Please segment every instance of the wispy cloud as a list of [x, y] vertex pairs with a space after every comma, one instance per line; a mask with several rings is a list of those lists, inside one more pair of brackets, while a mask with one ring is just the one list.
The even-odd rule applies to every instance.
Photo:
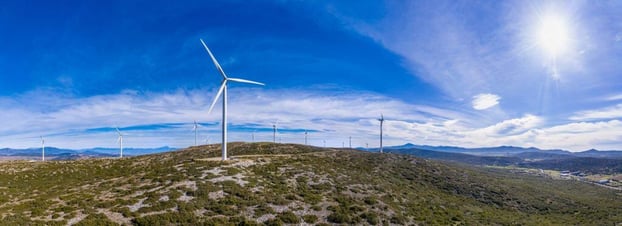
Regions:
[[[583, 150], [589, 148], [611, 148], [622, 144], [622, 123], [617, 120], [550, 125], [544, 117], [530, 114], [515, 118], [510, 118], [487, 125], [481, 126], [477, 115], [464, 114], [458, 111], [432, 106], [411, 104], [375, 93], [345, 90], [296, 89], [266, 90], [259, 88], [230, 88], [229, 103], [230, 141], [250, 141], [253, 132], [257, 141], [272, 141], [272, 123], [279, 121], [279, 139], [283, 142], [304, 143], [304, 130], [310, 131], [309, 144], [321, 146], [325, 140], [328, 146], [340, 146], [352, 136], [354, 146], [378, 146], [378, 124], [376, 119], [381, 114], [385, 114], [385, 145], [395, 145], [411, 142], [433, 145], [448, 145], [472, 147], [507, 145]], [[36, 147], [40, 135], [46, 136], [46, 143], [51, 146], [75, 148], [116, 146], [115, 126], [119, 126], [126, 136], [124, 140], [128, 147], [152, 147], [163, 146], [184, 147], [194, 144], [193, 120], [200, 122], [199, 141], [220, 142], [220, 104], [211, 115], [207, 115], [207, 107], [216, 91], [212, 89], [199, 89], [190, 91], [179, 91], [167, 93], [140, 93], [127, 91], [119, 94], [81, 98], [42, 92], [40, 97], [33, 93], [12, 99], [0, 98], [0, 106], [9, 110], [0, 112], [5, 124], [0, 129], [0, 147]], [[32, 106], [43, 100], [53, 103], [69, 103], [67, 104]], [[4, 107], [10, 103], [11, 108]]]
[[484, 94], [479, 94], [473, 97], [472, 103], [472, 107], [477, 110], [484, 110], [492, 107], [498, 105], [500, 99], [502, 98], [497, 95], [488, 93], [482, 93]]
[[[181, 147], [191, 144], [189, 135], [194, 119], [201, 123], [203, 136], [210, 136], [212, 141], [219, 139], [220, 103], [209, 116], [206, 110], [216, 90], [200, 89], [191, 91], [177, 91], [169, 93], [141, 93], [128, 91], [114, 95], [93, 96], [84, 98], [60, 95], [49, 92], [37, 92], [11, 99], [7, 98], [0, 99], [8, 111], [0, 112], [0, 116], [7, 120], [0, 130], [0, 136], [5, 137], [0, 146], [21, 147], [33, 146], [28, 142], [41, 135], [54, 137], [49, 139], [51, 144], [56, 139], [64, 147], [101, 146], [114, 146], [107, 137], [113, 136], [113, 128], [117, 126], [129, 133], [127, 140], [128, 146], [147, 147], [168, 145]], [[259, 137], [269, 141], [272, 123], [278, 119], [283, 138], [294, 139], [289, 135], [305, 130], [316, 131], [315, 138], [321, 136], [331, 144], [339, 136], [354, 135], [360, 137], [366, 137], [375, 133], [375, 117], [384, 114], [389, 118], [408, 121], [436, 121], [457, 117], [463, 119], [468, 117], [461, 113], [445, 109], [408, 104], [401, 101], [370, 92], [330, 90], [263, 90], [259, 88], [231, 88], [229, 92], [229, 121], [232, 125], [231, 136], [232, 140], [249, 140], [249, 131], [257, 131]], [[83, 138], [85, 142], [75, 142], [77, 137]]]
[[607, 107], [599, 109], [576, 112], [573, 116], [569, 117], [570, 120], [581, 121], [589, 120], [604, 119], [611, 119], [622, 118], [622, 104], [618, 104], [616, 105]]

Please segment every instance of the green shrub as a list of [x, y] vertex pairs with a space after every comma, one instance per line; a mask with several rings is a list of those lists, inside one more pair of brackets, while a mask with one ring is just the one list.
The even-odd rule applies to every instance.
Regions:
[[91, 214], [89, 215], [81, 221], [74, 225], [81, 226], [117, 226], [117, 224], [111, 221], [103, 214], [97, 213], [99, 214]]
[[278, 214], [276, 218], [280, 219], [283, 222], [289, 224], [296, 224], [300, 222], [300, 221], [299, 217], [292, 212], [290, 211], [286, 211], [279, 214]]
[[305, 215], [304, 214], [303, 219], [306, 223], [314, 224], [313, 223], [317, 222], [318, 218], [316, 215]]
[[283, 224], [284, 223], [280, 220], [276, 218], [272, 219], [271, 219], [264, 222], [264, 225], [269, 226], [282, 226]]
[[373, 212], [362, 213], [361, 216], [362, 218], [366, 219], [367, 222], [372, 225], [377, 225], [379, 223], [379, 219], [377, 214]]
[[330, 214], [327, 218], [328, 221], [334, 223], [348, 223], [350, 222], [350, 218], [347, 214], [340, 211], [338, 212], [334, 212]]

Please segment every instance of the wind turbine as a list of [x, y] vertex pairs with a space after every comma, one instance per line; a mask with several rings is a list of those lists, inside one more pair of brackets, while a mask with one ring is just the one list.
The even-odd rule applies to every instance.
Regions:
[[120, 158], [124, 157], [123, 156], [123, 136], [117, 126], [116, 128], [115, 128], [118, 134], [118, 142], [120, 146]]
[[351, 140], [352, 142], [352, 138], [350, 135], [349, 140], [349, 147], [351, 150], [352, 146]]
[[42, 150], [42, 162], [45, 161], [45, 147], [44, 138], [43, 140], [42, 136], [40, 136], [41, 140]]
[[278, 120], [277, 119], [273, 125], [273, 143], [276, 143], [276, 139], [277, 129]]
[[197, 146], [197, 135], [198, 125], [196, 121], [196, 119], [194, 122], [193, 129], [195, 133], [195, 146]]
[[205, 43], [201, 38], [200, 40], [205, 48], [212, 60], [215, 66], [222, 76], [223, 77], [222, 84], [209, 109], [208, 114], [209, 114], [215, 105], [219, 98], [222, 93], [222, 96], [222, 140], [222, 160], [227, 160], [227, 82], [232, 81], [230, 82], [250, 83], [248, 84], [265, 85], [262, 83], [243, 79], [235, 78], [229, 78], [225, 73]]
[[326, 140], [323, 140], [324, 148], [326, 148]]
[[308, 132], [306, 129], [304, 135], [305, 133], [305, 145], [307, 145], [307, 140]]
[[380, 153], [383, 153], [383, 134], [382, 136], [383, 132], [383, 123], [385, 119], [384, 120], [383, 114], [381, 114], [381, 118], [377, 120], [380, 121]]

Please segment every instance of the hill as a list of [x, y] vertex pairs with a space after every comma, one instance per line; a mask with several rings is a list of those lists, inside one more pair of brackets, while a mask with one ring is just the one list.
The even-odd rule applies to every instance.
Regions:
[[517, 157], [495, 156], [484, 156], [450, 152], [436, 151], [427, 150], [421, 149], [412, 148], [408, 149], [396, 149], [386, 150], [390, 153], [395, 153], [413, 155], [422, 158], [432, 159], [464, 163], [475, 165], [505, 166], [510, 165], [514, 165], [519, 163], [523, 161], [523, 158]]
[[398, 154], [380, 154], [340, 149], [329, 149], [289, 144], [255, 143], [231, 143], [229, 153], [237, 158], [229, 161], [215, 161], [220, 152], [219, 145], [193, 147], [185, 150], [120, 159], [90, 159], [71, 161], [34, 162], [14, 161], [0, 164], [0, 211], [3, 224], [12, 225], [40, 224], [53, 225], [120, 225], [184, 225], [265, 224], [272, 225], [309, 223], [314, 224], [368, 224], [507, 225], [511, 224], [540, 225], [554, 224], [563, 225], [604, 225], [622, 222], [621, 200], [619, 192], [583, 183], [520, 175], [497, 169], [479, 168], [434, 161]]
[[481, 166], [515, 166], [528, 168], [543, 169], [562, 171], [578, 171], [590, 174], [611, 174], [622, 173], [622, 159], [618, 158], [611, 158], [611, 154], [606, 154], [609, 158], [581, 157], [584, 156], [592, 156], [596, 154], [589, 154], [577, 155], [543, 151], [531, 152], [522, 152], [508, 156], [495, 156], [475, 155], [452, 152], [435, 151], [413, 148], [405, 149], [387, 149], [386, 152], [395, 153], [406, 154], [428, 159], [456, 162]]

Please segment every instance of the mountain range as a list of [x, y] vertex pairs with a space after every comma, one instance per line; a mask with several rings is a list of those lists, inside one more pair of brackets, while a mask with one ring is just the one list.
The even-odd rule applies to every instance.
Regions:
[[[540, 149], [535, 147], [523, 148], [525, 147], [506, 146], [471, 148], [467, 148], [451, 146], [440, 146], [418, 145], [410, 143], [397, 146], [392, 146], [384, 147], [384, 149], [391, 150], [411, 149], [415, 149], [435, 151], [455, 153], [483, 156], [510, 156], [522, 153], [532, 153], [555, 154], [562, 156], [564, 155], [568, 156], [581, 157], [608, 158], [622, 158], [622, 151], [612, 150], [606, 150], [608, 151], [594, 149], [578, 152], [574, 152], [558, 149]], [[360, 150], [378, 151], [378, 148], [367, 149], [363, 148], [356, 148]]]
[[[119, 148], [103, 148], [99, 147], [87, 149], [78, 149], [80, 150], [58, 148], [54, 147], [46, 147], [45, 152], [46, 158], [57, 160], [63, 160], [85, 158], [113, 157], [119, 155]], [[33, 159], [41, 156], [41, 148], [32, 148], [20, 149], [2, 148], [0, 151], [0, 158], [5, 157], [9, 157], [13, 159]], [[131, 156], [159, 153], [177, 149], [166, 146], [155, 148], [123, 148], [124, 155]]]
[[491, 166], [515, 166], [527, 168], [547, 169], [551, 170], [581, 172], [591, 174], [615, 174], [622, 173], [622, 152], [618, 151], [604, 151], [590, 150], [582, 152], [571, 152], [560, 150], [542, 150], [535, 148], [526, 148], [505, 146], [499, 147], [469, 149], [456, 147], [442, 147], [420, 146], [410, 144], [400, 146], [390, 147], [383, 148], [385, 152], [390, 153], [406, 154], [428, 159], [464, 163], [472, 165]]

